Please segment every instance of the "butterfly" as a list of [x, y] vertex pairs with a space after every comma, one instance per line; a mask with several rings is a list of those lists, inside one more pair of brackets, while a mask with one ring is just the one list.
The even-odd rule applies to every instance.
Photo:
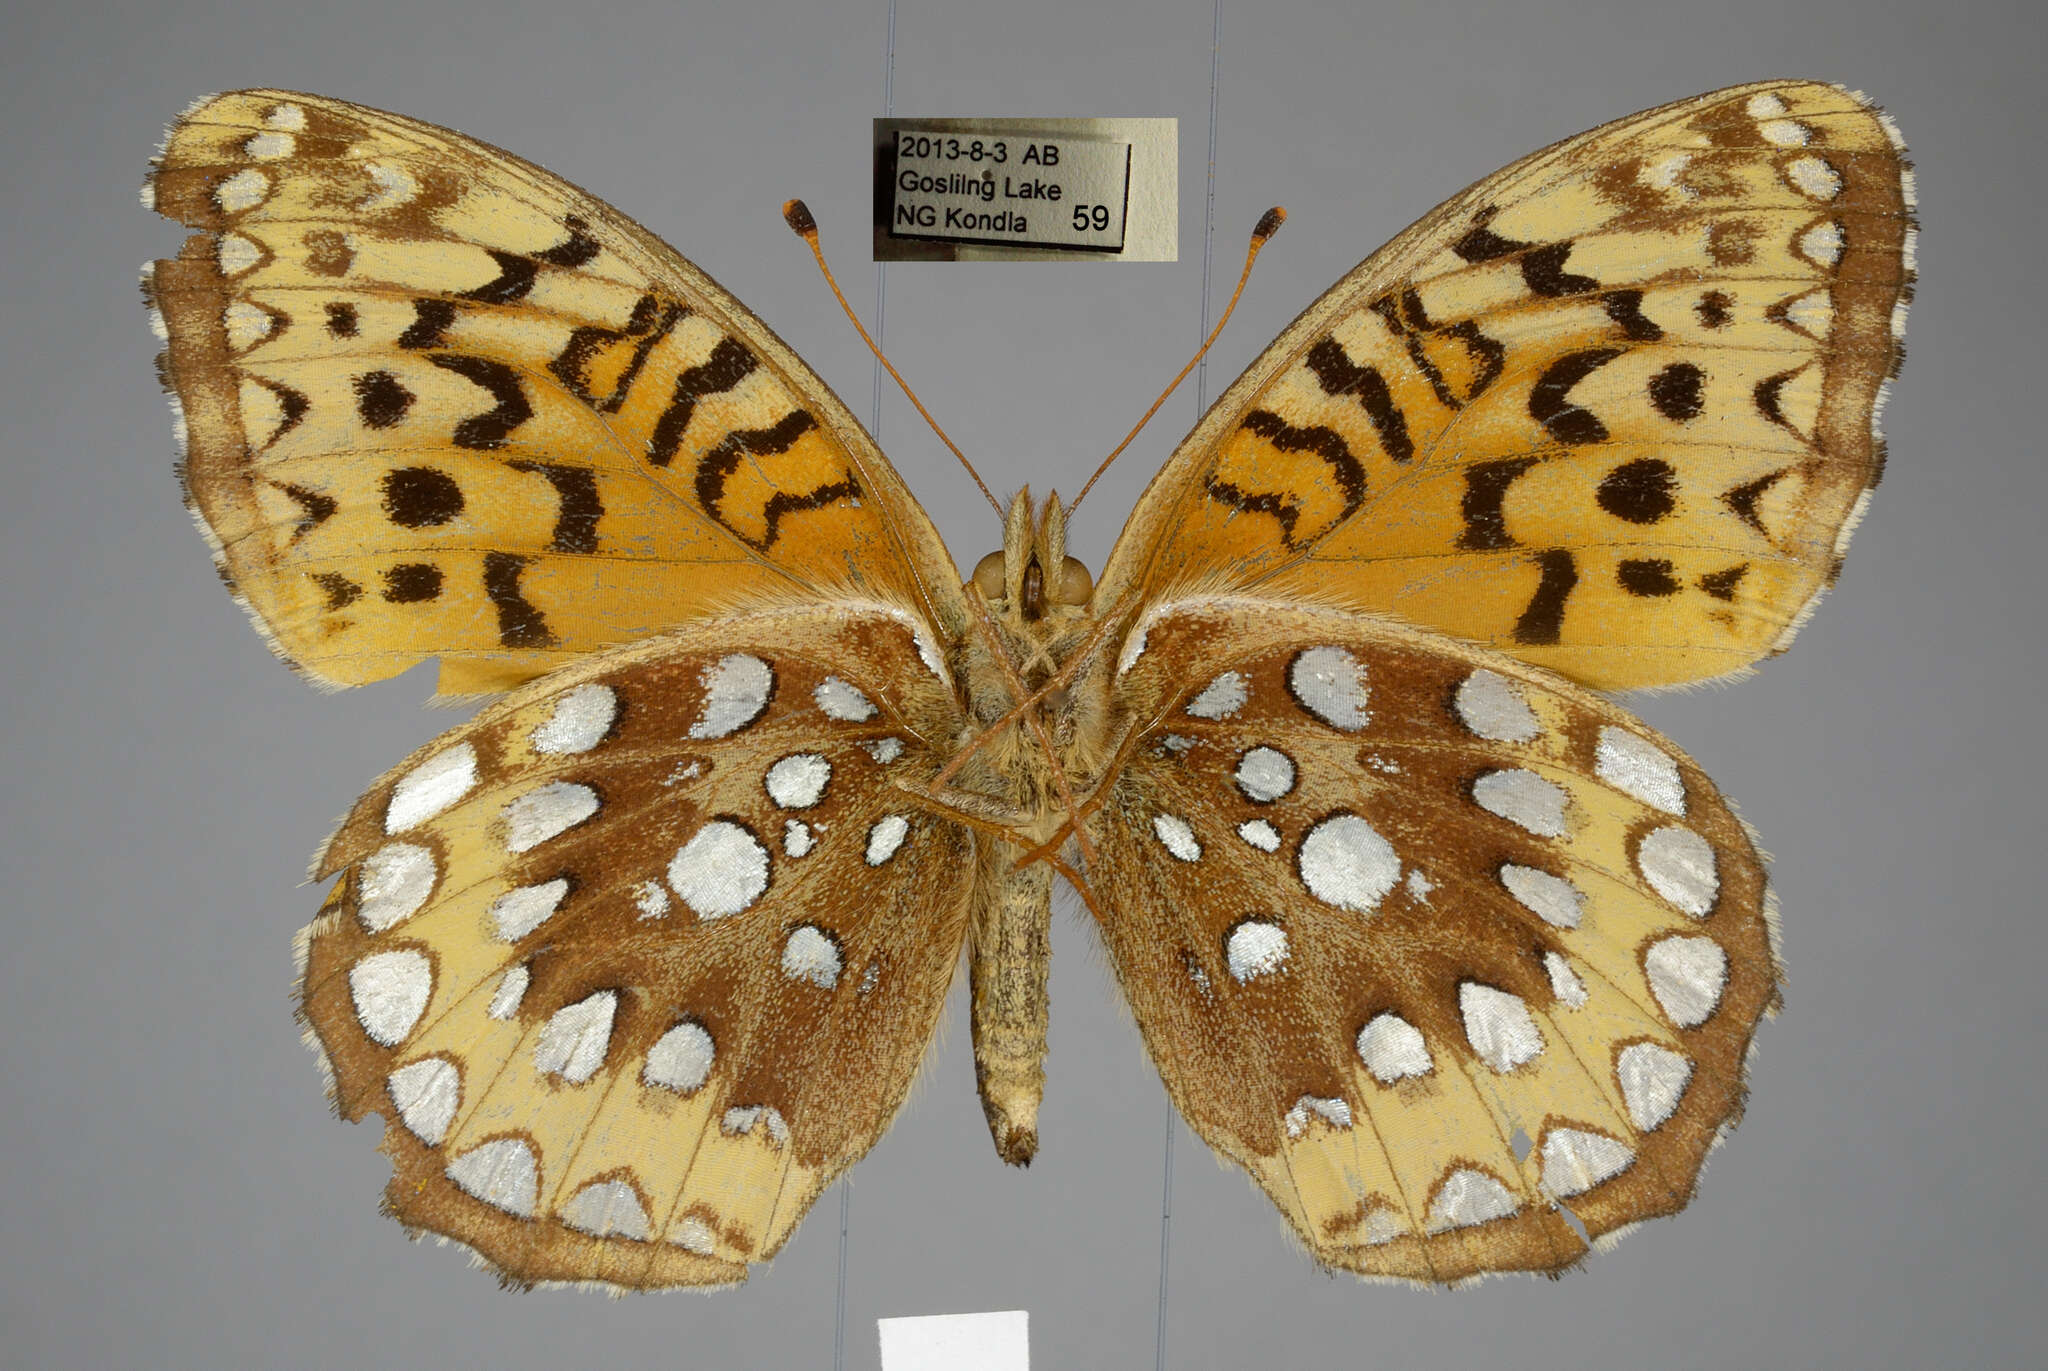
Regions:
[[1424, 1284], [1574, 1267], [1594, 1242], [1689, 1203], [1704, 1156], [1741, 1113], [1752, 1035], [1780, 1001], [1774, 908], [1756, 843], [1715, 786], [1679, 748], [1600, 692], [1731, 678], [1785, 647], [1833, 579], [1884, 460], [1876, 427], [1913, 280], [1914, 183], [1892, 122], [1853, 92], [1775, 81], [1715, 92], [1622, 119], [1529, 156], [1439, 206], [1314, 302], [1216, 402], [1147, 488], [1097, 580], [1065, 551], [1068, 505], [1016, 495], [997, 551], [962, 578], [926, 514], [846, 406], [768, 328], [694, 266], [616, 210], [528, 162], [448, 130], [326, 98], [257, 89], [201, 100], [173, 126], [143, 199], [198, 232], [143, 275], [183, 446], [183, 484], [224, 579], [278, 655], [321, 687], [362, 685], [436, 657], [441, 694], [497, 697], [378, 779], [315, 858], [332, 891], [299, 942], [299, 1008], [344, 1118], [384, 1115], [391, 1215], [473, 1249], [509, 1283], [588, 1282], [629, 1289], [738, 1283], [888, 1127], [925, 1055], [965, 948], [977, 1085], [1000, 1157], [1030, 1161], [1045, 1077], [1049, 900], [1057, 878], [1079, 891], [1169, 1095], [1192, 1128], [1257, 1181], [1317, 1263]]

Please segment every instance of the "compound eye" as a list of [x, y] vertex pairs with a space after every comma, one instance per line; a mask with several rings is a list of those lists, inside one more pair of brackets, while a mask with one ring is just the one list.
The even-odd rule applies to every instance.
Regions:
[[1005, 570], [1005, 554], [999, 550], [986, 555], [978, 562], [970, 579], [986, 599], [993, 601], [1005, 598], [1004, 574]]
[[1052, 597], [1056, 603], [1071, 605], [1085, 604], [1091, 598], [1093, 587], [1092, 576], [1084, 564], [1076, 558], [1066, 557], [1063, 562], [1057, 584]]

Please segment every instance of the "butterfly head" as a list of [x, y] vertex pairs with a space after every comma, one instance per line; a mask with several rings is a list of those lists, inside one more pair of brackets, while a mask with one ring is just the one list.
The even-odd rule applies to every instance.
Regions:
[[981, 558], [970, 580], [1000, 618], [1032, 625], [1046, 619], [1073, 619], [1082, 613], [1094, 589], [1091, 574], [1080, 561], [1065, 554], [1067, 509], [1055, 491], [1035, 514], [1028, 487], [1015, 494], [1006, 517], [1003, 549]]

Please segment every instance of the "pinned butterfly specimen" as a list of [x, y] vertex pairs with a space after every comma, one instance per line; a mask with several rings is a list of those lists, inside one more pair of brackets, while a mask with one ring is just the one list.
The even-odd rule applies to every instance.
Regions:
[[1595, 691], [1722, 679], [1782, 649], [1830, 582], [1883, 459], [1874, 429], [1912, 281], [1913, 186], [1891, 123], [1855, 94], [1783, 81], [1726, 90], [1630, 117], [1535, 154], [1453, 198], [1342, 279], [1277, 339], [1195, 428], [1147, 489], [1097, 581], [1064, 551], [1068, 506], [1016, 496], [994, 554], [963, 580], [926, 515], [843, 403], [742, 305], [637, 224], [537, 167], [450, 131], [328, 99], [264, 90], [205, 99], [173, 127], [144, 199], [199, 232], [144, 276], [186, 447], [184, 483], [225, 578], [280, 656], [321, 686], [360, 685], [438, 657], [442, 693], [503, 696], [393, 768], [362, 798], [316, 859], [332, 893], [301, 941], [300, 1003], [344, 1116], [384, 1115], [391, 1214], [475, 1249], [512, 1284], [578, 1280], [628, 1288], [734, 1283], [780, 1248], [820, 1191], [874, 1144], [906, 1096], [966, 947], [977, 1080], [998, 1153], [1029, 1161], [1044, 1074], [1049, 896], [1057, 875], [1081, 892], [1165, 1087], [1193, 1129], [1257, 1180], [1319, 1263], [1424, 1283], [1574, 1266], [1594, 1239], [1687, 1204], [1705, 1154], [1741, 1111], [1750, 1039], [1780, 993], [1770, 898], [1756, 846], [1711, 781], [1676, 746]]

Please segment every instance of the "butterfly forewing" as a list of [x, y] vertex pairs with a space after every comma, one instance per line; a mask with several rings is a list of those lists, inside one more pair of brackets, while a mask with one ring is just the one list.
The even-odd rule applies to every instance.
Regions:
[[361, 684], [439, 656], [443, 692], [501, 689], [597, 647], [634, 639], [762, 591], [845, 586], [918, 606], [941, 624], [958, 624], [957, 579], [931, 525], [846, 409], [758, 320], [689, 263], [615, 210], [538, 168], [451, 131], [315, 96], [253, 90], [203, 100], [174, 126], [144, 194], [159, 211], [201, 230], [179, 256], [146, 269], [145, 291], [168, 339], [163, 375], [183, 407], [188, 496], [214, 540], [226, 574], [285, 658], [326, 684]]
[[1782, 648], [1836, 571], [1863, 497], [1882, 469], [1874, 422], [1898, 349], [1912, 273], [1912, 186], [1897, 136], [1881, 112], [1835, 86], [1775, 83], [1727, 90], [1633, 116], [1537, 153], [1454, 198], [1356, 269], [1290, 327], [1218, 403], [1148, 490], [1103, 574], [1102, 597], [1213, 580], [1335, 599], [1480, 642], [1601, 688], [1665, 685], [1726, 675]]
[[337, 1105], [347, 1118], [382, 1112], [396, 1170], [386, 1203], [402, 1221], [469, 1244], [512, 1281], [594, 1280], [622, 1287], [731, 1283], [779, 1247], [822, 1187], [869, 1148], [894, 1114], [930, 1038], [964, 935], [972, 852], [966, 831], [911, 804], [897, 780], [926, 781], [940, 764], [930, 742], [958, 727], [928, 639], [900, 610], [848, 604], [739, 617], [594, 657], [513, 695], [409, 758], [364, 796], [320, 857], [320, 874], [343, 876], [309, 937], [302, 1009], [334, 1069]]
[[1089, 830], [1101, 858], [1089, 868], [1106, 944], [1152, 1054], [1182, 1112], [1212, 1145], [1249, 1168], [1319, 1259], [1366, 1273], [1445, 1283], [1490, 1270], [1554, 1271], [1576, 1262], [1585, 1246], [1557, 1210], [1563, 1202], [1594, 1237], [1685, 1205], [1706, 1150], [1740, 1107], [1747, 1044], [1778, 991], [1762, 865], [1743, 827], [1692, 761], [1624, 710], [1506, 658], [1351, 615], [1268, 602], [1206, 599], [1156, 608], [1117, 680], [1117, 712], [1148, 725]]

